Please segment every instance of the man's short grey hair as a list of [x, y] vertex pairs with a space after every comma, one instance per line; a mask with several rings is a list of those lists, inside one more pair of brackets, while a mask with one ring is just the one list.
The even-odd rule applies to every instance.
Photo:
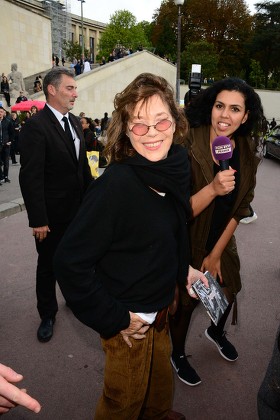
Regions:
[[71, 70], [63, 67], [55, 67], [46, 74], [43, 81], [43, 90], [46, 97], [47, 99], [48, 97], [48, 91], [47, 89], [48, 85], [53, 85], [57, 90], [61, 82], [63, 74], [64, 75], [68, 76], [74, 79], [75, 76], [74, 71]]

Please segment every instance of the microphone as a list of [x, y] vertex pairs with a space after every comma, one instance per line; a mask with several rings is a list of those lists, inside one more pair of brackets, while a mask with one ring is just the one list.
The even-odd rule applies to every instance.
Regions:
[[229, 138], [225, 136], [220, 136], [215, 138], [212, 144], [212, 152], [215, 159], [219, 161], [220, 167], [222, 172], [223, 171], [229, 169], [229, 160], [232, 156], [233, 150], [232, 152], [232, 147], [231, 142]]

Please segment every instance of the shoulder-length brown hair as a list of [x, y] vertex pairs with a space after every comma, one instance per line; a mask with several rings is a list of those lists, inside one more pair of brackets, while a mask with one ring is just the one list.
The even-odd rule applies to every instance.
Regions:
[[173, 139], [177, 142], [182, 142], [187, 130], [188, 125], [183, 112], [176, 104], [174, 96], [174, 91], [172, 87], [163, 77], [148, 73], [143, 73], [138, 76], [120, 93], [115, 96], [114, 103], [115, 110], [113, 114], [107, 130], [107, 144], [104, 150], [104, 154], [107, 160], [108, 164], [115, 161], [120, 161], [135, 154], [135, 151], [127, 135], [126, 136], [128, 122], [132, 118], [134, 109], [141, 100], [145, 106], [151, 96], [158, 95], [161, 99], [168, 107], [171, 115], [175, 122], [176, 126]]

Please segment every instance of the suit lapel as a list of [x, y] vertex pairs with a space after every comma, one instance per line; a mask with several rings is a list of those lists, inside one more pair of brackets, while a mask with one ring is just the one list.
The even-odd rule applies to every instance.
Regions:
[[85, 154], [85, 148], [83, 134], [82, 129], [79, 124], [77, 118], [73, 114], [69, 113], [69, 119], [72, 126], [75, 131], [77, 136], [80, 140], [80, 146], [79, 159], [77, 160], [76, 154], [65, 133], [60, 123], [56, 117], [46, 104], [42, 112], [46, 113], [48, 117], [51, 121], [54, 127], [54, 130], [58, 133], [60, 138], [61, 138], [70, 154], [76, 164], [82, 162], [83, 162], [83, 157]]
[[83, 158], [85, 154], [85, 146], [83, 132], [81, 127], [78, 122], [76, 117], [69, 113], [69, 118], [72, 126], [76, 132], [77, 135], [80, 140], [80, 146], [78, 162], [80, 164], [82, 161], [83, 163]]
[[42, 112], [46, 112], [46, 113], [48, 117], [51, 121], [53, 125], [54, 130], [59, 134], [59, 136], [64, 143], [71, 156], [73, 160], [77, 163], [77, 158], [74, 149], [70, 143], [60, 123], [56, 117], [46, 104]]

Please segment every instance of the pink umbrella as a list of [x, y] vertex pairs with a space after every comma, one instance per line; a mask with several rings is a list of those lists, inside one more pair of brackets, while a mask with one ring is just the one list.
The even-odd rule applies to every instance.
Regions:
[[45, 101], [33, 100], [26, 100], [28, 101], [23, 101], [19, 103], [14, 104], [11, 108], [11, 111], [30, 111], [31, 107], [34, 106], [35, 106], [40, 110], [44, 108], [46, 102]]

